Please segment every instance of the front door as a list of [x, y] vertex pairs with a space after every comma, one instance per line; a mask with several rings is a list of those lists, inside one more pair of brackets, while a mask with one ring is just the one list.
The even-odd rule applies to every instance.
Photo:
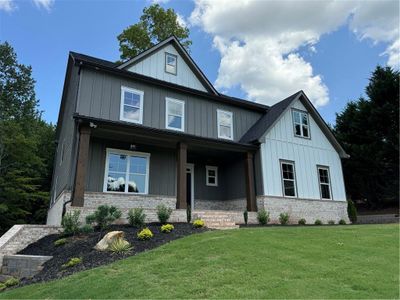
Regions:
[[194, 207], [194, 165], [192, 164], [187, 164], [186, 171], [187, 187], [186, 191], [187, 195], [186, 196], [187, 206], [190, 206], [193, 211]]

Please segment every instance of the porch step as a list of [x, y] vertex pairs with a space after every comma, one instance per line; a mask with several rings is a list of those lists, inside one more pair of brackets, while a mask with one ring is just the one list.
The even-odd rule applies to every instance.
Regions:
[[193, 214], [193, 220], [197, 219], [201, 219], [205, 222], [205, 226], [212, 229], [232, 229], [239, 228], [239, 226], [235, 224], [234, 213], [230, 212], [222, 211], [210, 210], [208, 211], [193, 211], [192, 216]]

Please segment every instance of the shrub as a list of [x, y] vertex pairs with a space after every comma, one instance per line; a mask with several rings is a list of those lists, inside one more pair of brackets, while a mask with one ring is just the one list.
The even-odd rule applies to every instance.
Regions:
[[335, 223], [335, 221], [333, 220], [329, 220], [328, 223], [330, 225], [334, 225]]
[[245, 225], [249, 224], [248, 223], [248, 212], [246, 209], [243, 214]]
[[55, 245], [53, 246], [59, 247], [57, 246], [61, 246], [67, 243], [67, 239], [66, 238], [62, 238], [57, 240], [53, 243]]
[[280, 224], [283, 225], [287, 225], [289, 221], [289, 214], [287, 213], [281, 213], [279, 217]]
[[138, 239], [141, 240], [148, 240], [152, 238], [153, 236], [153, 234], [150, 229], [146, 228], [142, 229], [137, 235]]
[[341, 219], [338, 224], [341, 225], [346, 225], [346, 221], [343, 219]]
[[167, 208], [164, 204], [159, 204], [161, 205], [158, 205], [156, 209], [157, 209], [157, 213], [158, 219], [161, 224], [165, 224], [168, 220], [169, 219], [171, 214], [173, 210], [171, 208]]
[[193, 227], [196, 228], [201, 228], [205, 226], [205, 225], [204, 221], [200, 219], [196, 219], [193, 223]]
[[174, 228], [175, 227], [171, 224], [164, 224], [166, 225], [162, 225], [161, 228], [161, 232], [166, 233], [170, 233]]
[[305, 225], [306, 224], [306, 220], [303, 218], [301, 218], [298, 222], [299, 225]]
[[128, 213], [128, 220], [130, 225], [134, 227], [140, 228], [144, 226], [146, 216], [143, 211], [144, 211], [143, 208], [133, 208], [135, 209], [130, 209]]
[[112, 222], [121, 217], [122, 214], [120, 210], [114, 206], [102, 205], [97, 208], [97, 209], [94, 213], [87, 216], [86, 219], [86, 223], [91, 225], [91, 224], [95, 223], [102, 229], [104, 229], [108, 227]]
[[88, 224], [83, 225], [80, 229], [80, 232], [84, 234], [88, 234], [94, 232], [94, 228], [90, 225]]
[[20, 283], [19, 279], [13, 277], [11, 278], [10, 278], [4, 282], [4, 285], [7, 287], [18, 285]]
[[119, 238], [115, 240], [114, 241], [109, 247], [109, 250], [114, 253], [119, 254], [128, 252], [132, 250], [133, 248], [129, 242], [122, 238]]
[[0, 283], [0, 292], [6, 289], [6, 285], [4, 283]]
[[80, 211], [76, 210], [72, 211], [74, 212], [69, 212], [64, 215], [62, 219], [62, 223], [61, 224], [64, 230], [64, 234], [68, 236], [69, 235], [74, 235], [79, 233], [80, 222], [79, 221]]
[[260, 210], [257, 213], [257, 219], [259, 223], [259, 224], [264, 225], [265, 225], [269, 222], [270, 218], [269, 219], [269, 214], [264, 208]]
[[187, 222], [188, 223], [192, 222], [191, 221], [191, 207], [192, 206], [188, 205], [186, 210]]
[[69, 268], [79, 264], [83, 261], [81, 260], [83, 259], [79, 258], [74, 257], [76, 258], [71, 258], [68, 262], [62, 265], [62, 268]]
[[322, 221], [318, 219], [315, 219], [317, 220], [313, 223], [316, 225], [322, 225]]
[[349, 198], [347, 208], [348, 216], [350, 220], [353, 224], [357, 222], [357, 210], [355, 206], [353, 201], [350, 199]]

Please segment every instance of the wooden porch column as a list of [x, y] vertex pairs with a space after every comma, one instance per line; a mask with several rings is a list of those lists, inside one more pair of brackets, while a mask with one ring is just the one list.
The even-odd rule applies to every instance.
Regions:
[[86, 178], [87, 164], [89, 152], [89, 147], [90, 135], [91, 131], [90, 127], [82, 126], [81, 128], [80, 126], [79, 141], [77, 157], [77, 165], [76, 169], [74, 185], [73, 189], [72, 206], [76, 206], [83, 207], [84, 203], [85, 180]]
[[245, 174], [246, 188], [247, 210], [250, 211], [257, 211], [256, 199], [255, 186], [254, 172], [253, 159], [253, 153], [249, 152], [246, 153], [245, 162]]
[[186, 192], [187, 186], [186, 168], [187, 160], [187, 145], [184, 143], [179, 143], [177, 149], [177, 199], [176, 208], [179, 209], [186, 209], [187, 205], [186, 199], [187, 195], [187, 190]]

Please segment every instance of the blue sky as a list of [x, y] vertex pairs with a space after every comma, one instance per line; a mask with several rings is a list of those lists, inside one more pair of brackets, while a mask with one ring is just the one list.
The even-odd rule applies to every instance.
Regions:
[[[268, 102], [281, 100], [280, 95], [289, 95], [292, 89], [299, 89], [303, 80], [314, 83], [303, 89], [309, 94], [321, 99], [318, 109], [327, 122], [334, 123], [336, 112], [340, 112], [348, 101], [363, 95], [371, 73], [377, 65], [386, 65], [389, 59], [388, 55], [382, 55], [397, 37], [384, 39], [365, 32], [363, 39], [353, 31], [357, 25], [358, 32], [364, 28], [360, 20], [356, 20], [350, 26], [347, 20], [320, 31], [316, 30], [309, 36], [305, 37], [300, 46], [285, 38], [283, 48], [282, 33], [270, 32], [266, 38], [264, 33], [243, 32], [236, 34], [234, 25], [226, 23], [222, 29], [212, 25], [212, 17], [204, 8], [195, 20], [193, 11], [201, 5], [190, 1], [163, 1], [160, 5], [174, 8], [190, 25], [191, 37], [193, 44], [191, 50], [192, 57], [210, 80], [217, 83], [218, 90], [230, 95], [260, 101], [264, 98], [277, 98]], [[118, 43], [116, 37], [126, 27], [137, 22], [144, 7], [150, 5], [149, 1], [57, 1], [48, 0], [26, 1], [7, 0], [14, 7], [9, 9], [0, 3], [0, 42], [8, 41], [14, 48], [20, 62], [32, 66], [36, 85], [36, 91], [45, 120], [56, 123], [66, 68], [68, 51], [74, 51], [113, 61], [119, 58]], [[275, 78], [257, 71], [245, 77], [260, 76], [260, 86], [254, 86], [238, 73], [228, 77], [232, 72], [226, 64], [233, 59], [240, 59], [234, 50], [253, 51], [252, 49], [235, 47], [234, 40], [250, 41], [248, 36], [265, 38], [266, 44], [279, 45], [279, 55], [285, 65], [299, 71], [311, 68], [312, 74], [293, 79], [297, 84], [280, 86], [280, 81], [277, 86], [273, 86]], [[243, 58], [240, 66], [245, 69], [252, 69], [252, 65]], [[286, 60], [291, 54], [295, 54], [294, 61]], [[223, 46], [215, 43], [221, 39], [225, 40]], [[341, 9], [340, 13], [343, 19], [348, 18]], [[270, 56], [266, 52], [263, 57], [267, 60]], [[270, 41], [269, 36], [274, 36], [275, 40]], [[279, 90], [277, 94], [273, 94], [272, 90]], [[307, 24], [304, 26], [313, 26], [319, 24]], [[235, 18], [235, 10], [231, 18]]]

